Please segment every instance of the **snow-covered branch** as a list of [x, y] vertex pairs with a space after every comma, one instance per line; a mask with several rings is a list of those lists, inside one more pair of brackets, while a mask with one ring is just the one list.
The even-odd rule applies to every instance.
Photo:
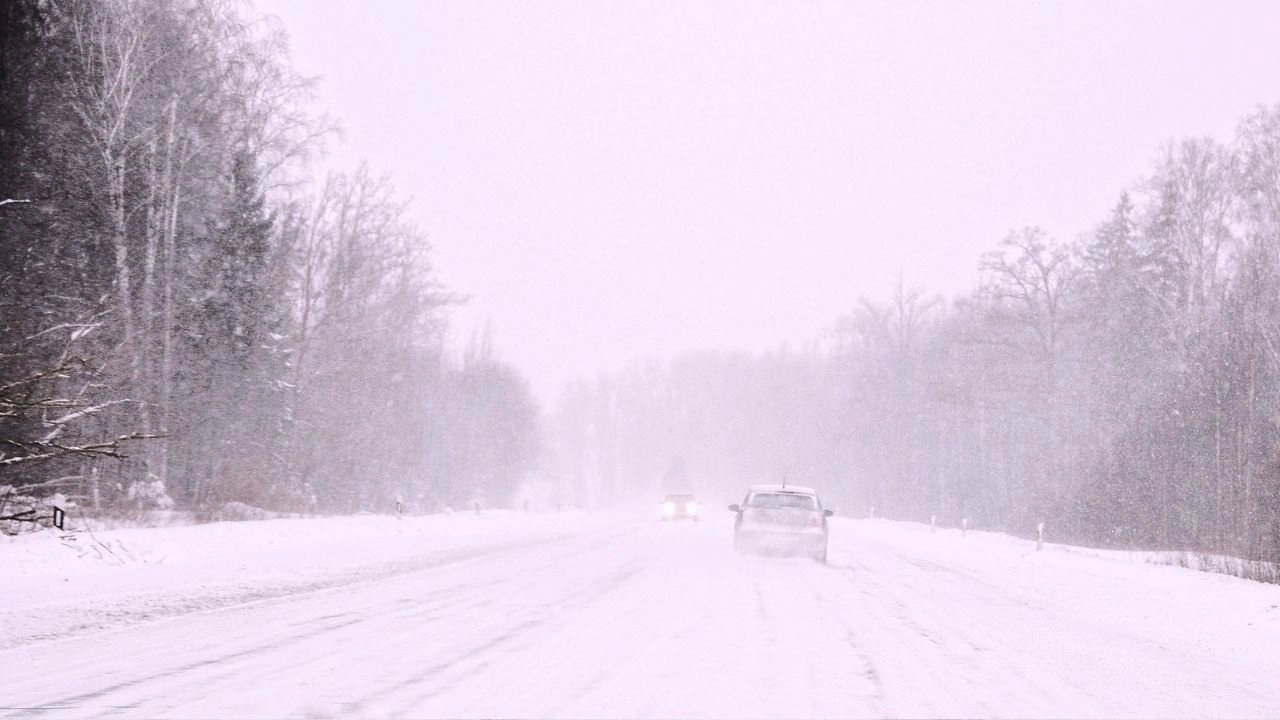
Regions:
[[73, 341], [82, 337], [96, 328], [101, 327], [102, 323], [97, 322], [93, 323], [63, 323], [45, 329], [25, 339], [28, 341], [34, 340], [44, 335], [49, 334], [64, 329], [72, 329], [71, 338]]
[[45, 424], [55, 426], [41, 441], [44, 442], [51, 442], [58, 438], [65, 431], [67, 424], [76, 420], [99, 412], [111, 406], [132, 402], [127, 399], [120, 399], [106, 402], [77, 410], [52, 420], [45, 421]]
[[15, 465], [22, 463], [44, 461], [69, 456], [124, 458], [121, 448], [123, 443], [133, 441], [164, 438], [164, 435], [156, 434], [131, 433], [109, 440], [78, 445], [63, 445], [56, 443], [39, 441], [33, 442], [24, 442], [9, 440], [0, 440], [1, 443], [14, 447], [27, 454], [10, 457], [0, 452], [0, 467]]

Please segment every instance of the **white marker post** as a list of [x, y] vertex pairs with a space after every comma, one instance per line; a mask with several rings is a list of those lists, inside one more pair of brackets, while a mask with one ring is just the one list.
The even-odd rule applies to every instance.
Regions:
[[1045, 525], [1045, 521], [1039, 521], [1037, 527], [1037, 545], [1036, 550], [1039, 551], [1042, 549], [1044, 529]]
[[931, 527], [931, 532], [932, 534], [935, 530], [936, 520], [936, 515], [931, 515], [930, 523]]
[[396, 499], [396, 503], [397, 521], [401, 520], [402, 516], [403, 504], [403, 498], [402, 494], [397, 494]]
[[967, 536], [967, 528], [968, 518], [962, 518], [962, 537]]
[[870, 518], [873, 519], [875, 518], [875, 507], [871, 505], [870, 510]]

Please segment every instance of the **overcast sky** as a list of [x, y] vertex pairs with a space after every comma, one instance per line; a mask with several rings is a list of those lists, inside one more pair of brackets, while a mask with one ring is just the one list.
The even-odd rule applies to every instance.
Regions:
[[295, 66], [323, 79], [319, 103], [342, 122], [346, 136], [329, 161], [348, 168], [363, 157], [415, 200], [413, 214], [432, 239], [441, 280], [472, 299], [453, 318], [458, 343], [488, 321], [503, 356], [526, 372], [544, 405], [553, 402], [565, 381], [688, 349], [801, 347], [817, 338], [862, 295], [885, 296], [899, 271], [910, 282], [951, 297], [974, 288], [978, 257], [1012, 228], [1035, 223], [1069, 240], [1103, 219], [1121, 191], [1148, 170], [1162, 141], [1192, 134], [1229, 139], [1238, 119], [1257, 105], [1280, 102], [1280, 3], [1167, 2], [954, 3], [860, 2], [426, 2], [411, 0], [256, 0], [257, 9], [280, 16], [292, 37]]

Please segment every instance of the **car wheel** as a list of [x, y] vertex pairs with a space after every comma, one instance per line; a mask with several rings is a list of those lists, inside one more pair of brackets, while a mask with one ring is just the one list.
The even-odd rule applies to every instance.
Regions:
[[821, 564], [827, 564], [827, 551], [825, 547], [819, 554], [815, 555], [814, 559]]

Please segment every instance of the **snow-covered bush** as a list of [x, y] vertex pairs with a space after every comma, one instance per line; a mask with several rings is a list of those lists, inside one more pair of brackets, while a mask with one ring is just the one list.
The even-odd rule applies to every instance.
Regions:
[[149, 472], [145, 480], [131, 482], [125, 495], [137, 510], [168, 510], [174, 508], [174, 501], [167, 493], [164, 482]]

